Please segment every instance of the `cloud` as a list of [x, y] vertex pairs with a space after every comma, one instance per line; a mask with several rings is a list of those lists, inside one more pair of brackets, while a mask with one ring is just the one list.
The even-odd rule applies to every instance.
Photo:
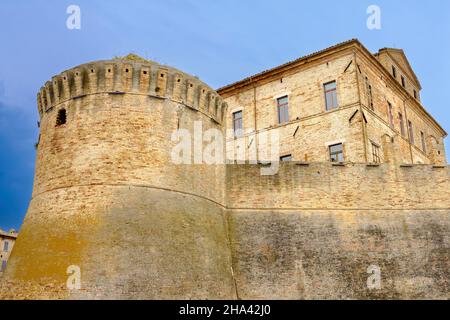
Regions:
[[13, 227], [17, 229], [21, 223], [31, 196], [35, 156], [34, 143], [37, 137], [37, 130], [34, 117], [31, 117], [25, 108], [20, 108], [13, 104], [0, 101], [0, 209], [1, 216], [0, 221], [2, 227]]

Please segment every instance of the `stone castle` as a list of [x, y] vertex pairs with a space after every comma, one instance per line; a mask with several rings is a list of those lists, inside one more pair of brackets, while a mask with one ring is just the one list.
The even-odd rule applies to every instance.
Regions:
[[[421, 104], [419, 82], [402, 50], [385, 48], [373, 55], [357, 40], [351, 40], [258, 74], [215, 91], [198, 79], [173, 68], [135, 57], [88, 63], [66, 71], [46, 83], [37, 96], [40, 128], [33, 195], [24, 223], [2, 280], [0, 294], [2, 298], [111, 299], [448, 299], [450, 290], [450, 184], [443, 139], [447, 134]], [[213, 129], [223, 134], [227, 163], [202, 164], [191, 154], [192, 164], [174, 164], [172, 152], [178, 143], [172, 134], [180, 128], [193, 133], [200, 122], [203, 130]], [[79, 268], [80, 288], [67, 288], [71, 265]], [[264, 136], [276, 132], [278, 153], [268, 157], [275, 143]], [[379, 286], [369, 285], [372, 270], [378, 270]], [[280, 166], [272, 175], [260, 173], [275, 162]], [[208, 143], [194, 134], [193, 142], [205, 147]]]

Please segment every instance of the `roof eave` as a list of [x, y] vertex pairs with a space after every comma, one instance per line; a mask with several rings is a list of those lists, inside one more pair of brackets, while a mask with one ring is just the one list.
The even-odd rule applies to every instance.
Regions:
[[232, 91], [236, 89], [244, 87], [254, 82], [285, 71], [296, 66], [297, 65], [312, 59], [317, 59], [317, 58], [328, 54], [331, 52], [355, 45], [355, 44], [360, 45], [362, 44], [357, 39], [353, 39], [346, 41], [327, 48], [299, 58], [267, 70], [261, 72], [248, 77], [241, 80], [222, 87], [215, 90], [220, 94]]

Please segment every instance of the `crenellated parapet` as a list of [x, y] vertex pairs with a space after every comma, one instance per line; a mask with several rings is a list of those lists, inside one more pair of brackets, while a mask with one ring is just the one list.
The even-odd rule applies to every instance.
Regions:
[[37, 95], [38, 112], [41, 117], [58, 105], [72, 99], [76, 99], [95, 94], [130, 94], [145, 95], [161, 99], [168, 99], [186, 106], [195, 111], [203, 113], [219, 124], [223, 124], [225, 117], [227, 105], [215, 91], [197, 78], [173, 68], [165, 66], [149, 61], [108, 60], [106, 61], [98, 61], [81, 65], [63, 72], [55, 76], [42, 87]]

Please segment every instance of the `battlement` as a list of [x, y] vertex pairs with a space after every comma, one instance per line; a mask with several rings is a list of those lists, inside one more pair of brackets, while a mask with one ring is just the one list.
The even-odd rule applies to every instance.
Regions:
[[147, 62], [116, 59], [87, 63], [65, 71], [46, 82], [37, 95], [38, 112], [41, 117], [56, 106], [69, 100], [82, 98], [88, 95], [99, 94], [128, 94], [145, 95], [160, 99], [168, 99], [186, 106], [196, 111], [204, 113], [217, 123], [222, 124], [225, 118], [227, 104], [215, 91], [197, 78], [176, 69], [149, 61]]

